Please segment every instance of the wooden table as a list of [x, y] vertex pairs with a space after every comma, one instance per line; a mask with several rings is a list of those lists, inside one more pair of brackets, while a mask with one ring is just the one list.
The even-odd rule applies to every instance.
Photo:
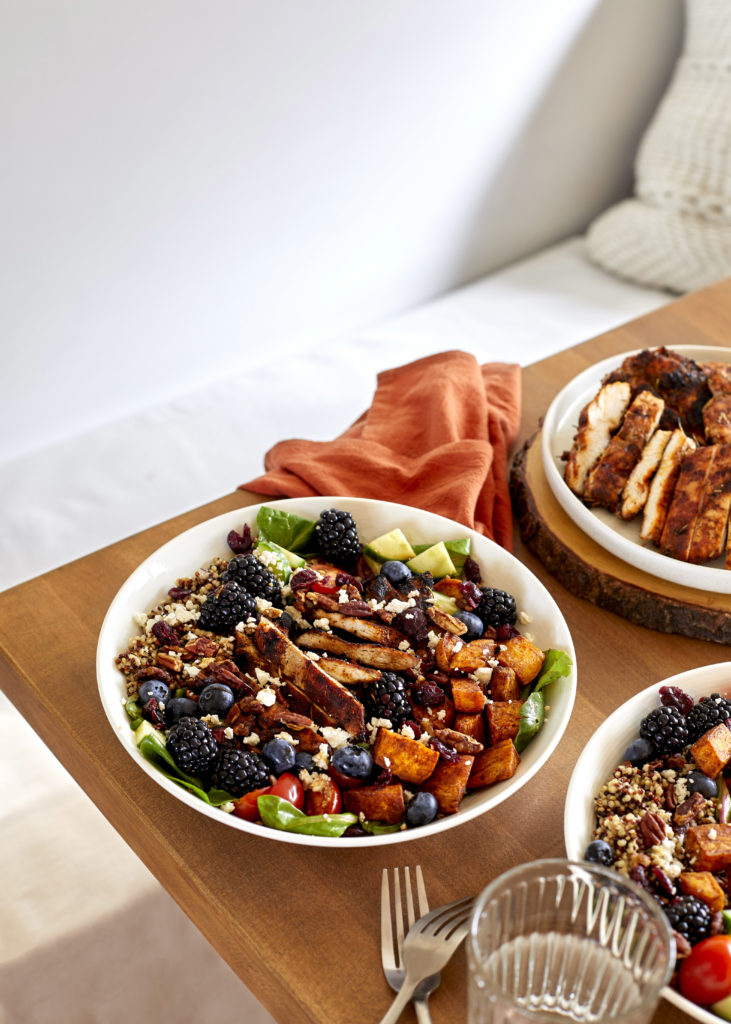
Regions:
[[[567, 782], [577, 757], [599, 723], [630, 695], [674, 672], [727, 659], [728, 650], [715, 644], [647, 631], [575, 597], [558, 585], [516, 537], [515, 552], [547, 586], [564, 612], [575, 642], [579, 674], [578, 695], [569, 727], [559, 747], [539, 776], [495, 812], [443, 834], [398, 846], [336, 851], [297, 847], [248, 836], [204, 817], [172, 798], [136, 767], [112, 734], [96, 695], [95, 647], [104, 612], [124, 579], [154, 549], [181, 531], [212, 516], [258, 500], [256, 496], [239, 491], [0, 594], [0, 685], [55, 755], [245, 983], [280, 1022], [341, 1024], [379, 1019], [392, 999], [379, 967], [377, 890], [382, 866], [419, 862], [423, 866], [433, 906], [477, 891], [499, 873], [517, 863], [545, 856], [564, 856], [562, 814]], [[522, 442], [532, 433], [554, 394], [564, 383], [593, 362], [636, 347], [693, 343], [727, 345], [731, 339], [731, 281], [679, 300], [643, 318], [525, 369]], [[435, 1024], [464, 1020], [464, 955], [461, 950], [443, 973], [442, 985], [431, 1001]], [[664, 1002], [654, 1020], [672, 1022], [690, 1019]], [[414, 1020], [410, 1007], [402, 1019]]]

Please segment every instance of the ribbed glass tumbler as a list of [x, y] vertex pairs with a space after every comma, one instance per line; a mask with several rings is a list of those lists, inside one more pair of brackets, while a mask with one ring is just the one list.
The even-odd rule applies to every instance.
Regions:
[[516, 1024], [564, 1021], [611, 1024], [643, 1024], [650, 1020], [673, 969], [676, 948], [669, 924], [659, 905], [629, 879], [598, 865], [545, 859], [516, 867], [490, 883], [476, 902], [467, 943], [469, 1024]]

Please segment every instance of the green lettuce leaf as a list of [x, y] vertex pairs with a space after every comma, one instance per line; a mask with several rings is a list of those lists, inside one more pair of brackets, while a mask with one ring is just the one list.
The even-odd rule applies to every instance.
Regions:
[[262, 506], [257, 515], [257, 525], [260, 539], [271, 542], [293, 552], [304, 550], [312, 538], [315, 526], [315, 522], [292, 513], [266, 506]]

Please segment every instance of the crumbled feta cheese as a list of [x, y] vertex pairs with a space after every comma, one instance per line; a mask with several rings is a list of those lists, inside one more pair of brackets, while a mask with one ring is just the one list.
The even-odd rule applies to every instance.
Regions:
[[234, 809], [234, 804], [232, 801], [228, 801], [220, 805], [221, 810], [226, 813], [232, 813]]
[[326, 769], [329, 765], [329, 753], [327, 743], [319, 744], [319, 749], [313, 756], [313, 763], [322, 769]]
[[164, 616], [164, 621], [171, 626], [180, 624], [181, 625], [198, 619], [198, 611], [190, 611], [183, 603], [175, 603], [171, 606], [171, 610]]
[[268, 568], [277, 567], [280, 565], [281, 559], [275, 553], [264, 548], [257, 548], [254, 552], [255, 558]]
[[312, 661], [316, 662], [320, 660], [320, 656], [317, 652], [311, 651], [303, 651], [304, 655]]
[[413, 728], [407, 724], [403, 724], [400, 730], [400, 734], [407, 738], [411, 739], [415, 739], [415, 734]]
[[524, 611], [519, 612], [519, 618], [521, 622], [526, 624], [532, 622], [532, 616]]
[[300, 770], [299, 777], [302, 782], [305, 789], [315, 792], [322, 792], [329, 788], [330, 782], [329, 776], [320, 772], [312, 773], [306, 770]]
[[398, 649], [402, 651], [412, 651], [408, 640], [402, 640], [398, 645]]
[[347, 744], [350, 738], [350, 734], [346, 730], [329, 726], [320, 727], [320, 732], [322, 736], [333, 750], [337, 749]]
[[210, 715], [201, 716], [201, 721], [205, 722], [209, 725], [213, 727], [220, 727], [223, 723], [219, 716], [215, 714], [208, 714]]
[[415, 606], [415, 601], [412, 597], [405, 601], [395, 598], [394, 597], [385, 607], [385, 611], [394, 614], [398, 614], [410, 608]]
[[327, 618], [322, 617], [313, 620], [313, 626], [318, 629], [326, 631], [331, 631], [330, 623]]
[[259, 690], [256, 696], [256, 700], [264, 706], [267, 707], [271, 707], [276, 701], [276, 695], [274, 690], [267, 686]]
[[256, 665], [255, 670], [256, 679], [262, 688], [275, 681], [273, 677], [268, 672], [257, 666]]
[[488, 683], [491, 679], [493, 671], [493, 667], [488, 665], [479, 667], [471, 674], [476, 681], [481, 684]]
[[224, 729], [224, 736], [229, 740], [233, 740], [234, 736], [233, 728], [229, 726]]
[[384, 608], [384, 602], [372, 598], [367, 602], [373, 610], [380, 610]]
[[147, 621], [147, 614], [143, 612], [138, 612], [133, 614], [133, 620], [138, 627], [144, 627]]
[[442, 709], [437, 713], [436, 717], [440, 720], [444, 720], [446, 717], [446, 709]]
[[710, 840], [715, 840], [717, 837], [717, 830], [714, 828], [710, 828], [707, 834], [707, 838]]
[[275, 734], [274, 738], [284, 740], [289, 743], [295, 746], [299, 744], [299, 740], [294, 738], [289, 732], [283, 730]]
[[350, 600], [349, 595], [346, 588], [340, 588], [337, 595], [338, 603], [342, 604], [346, 603]]
[[258, 596], [255, 598], [256, 604], [256, 608], [261, 614], [267, 610], [272, 607], [272, 603], [269, 601]]
[[251, 734], [243, 738], [243, 743], [247, 745], [258, 745], [260, 741], [260, 737], [256, 732], [252, 732]]
[[183, 674], [188, 677], [192, 679], [198, 675], [200, 671], [200, 667], [190, 664], [183, 664]]
[[427, 641], [429, 649], [434, 649], [438, 645], [440, 640], [440, 636], [432, 630], [430, 630], [427, 635]]

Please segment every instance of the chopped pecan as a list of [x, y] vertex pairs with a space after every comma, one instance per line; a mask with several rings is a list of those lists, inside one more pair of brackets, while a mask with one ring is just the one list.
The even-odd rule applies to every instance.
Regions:
[[703, 809], [707, 800], [699, 793], [692, 793], [690, 797], [681, 803], [675, 810], [673, 817], [673, 821], [676, 826], [682, 827], [687, 825], [696, 819]]
[[688, 940], [682, 935], [673, 929], [673, 933], [675, 940], [677, 958], [680, 959], [687, 957], [690, 953], [692, 948]]
[[169, 685], [173, 685], [173, 678], [170, 673], [162, 667], [154, 666], [146, 666], [139, 669], [136, 674], [136, 678], [138, 683], [146, 679], [157, 679], [162, 681]]
[[285, 710], [279, 712], [278, 718], [280, 723], [296, 731], [310, 727], [314, 724], [311, 718], [297, 713]]
[[163, 668], [175, 673], [179, 673], [182, 671], [183, 663], [181, 657], [168, 651], [160, 651], [157, 655], [157, 663], [163, 667]]
[[712, 935], [725, 934], [725, 928], [723, 914], [721, 911], [715, 911], [711, 914], [710, 933]]
[[666, 758], [665, 763], [666, 768], [678, 771], [684, 767], [686, 763], [684, 756], [679, 753], [675, 753]]
[[671, 783], [667, 783], [664, 788], [664, 805], [666, 810], [673, 812], [677, 806], [676, 802], [674, 785]]
[[185, 644], [184, 651], [184, 656], [199, 657], [213, 657], [219, 648], [217, 642], [210, 638], [204, 637], [197, 637]]
[[644, 814], [639, 823], [639, 828], [645, 847], [648, 848], [659, 844], [666, 838], [665, 825], [661, 818], [654, 812], [649, 811]]
[[433, 734], [435, 737], [453, 748], [460, 754], [475, 754], [479, 753], [484, 749], [484, 745], [472, 737], [453, 729], [444, 728], [435, 730]]

